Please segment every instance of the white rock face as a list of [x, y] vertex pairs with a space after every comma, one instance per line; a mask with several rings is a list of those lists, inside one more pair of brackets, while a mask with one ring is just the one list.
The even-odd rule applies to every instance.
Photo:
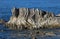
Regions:
[[52, 27], [56, 25], [59, 25], [60, 27], [59, 23], [60, 25], [60, 17], [54, 17], [54, 14], [52, 13], [47, 12], [37, 9], [31, 8], [33, 9], [25, 8], [21, 8], [17, 9], [16, 8], [12, 9], [12, 15], [10, 19], [7, 23], [9, 24], [13, 23], [11, 24], [15, 24], [19, 27], [23, 25], [27, 27], [39, 28], [42, 27], [52, 26]]
[[9, 23], [13, 23], [11, 24], [16, 23], [17, 19], [16, 17], [11, 17], [9, 21], [7, 22]]

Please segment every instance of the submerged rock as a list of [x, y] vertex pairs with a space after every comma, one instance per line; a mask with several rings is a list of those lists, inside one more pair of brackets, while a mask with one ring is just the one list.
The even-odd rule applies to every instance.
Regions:
[[52, 32], [48, 32], [44, 35], [49, 36], [56, 36], [56, 34]]

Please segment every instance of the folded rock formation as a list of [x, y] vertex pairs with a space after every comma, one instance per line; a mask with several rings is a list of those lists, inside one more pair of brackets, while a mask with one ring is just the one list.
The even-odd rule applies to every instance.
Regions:
[[9, 21], [7, 22], [6, 23], [7, 26], [10, 27], [14, 28], [17, 29], [15, 28], [19, 29], [26, 28], [30, 29], [39, 28], [49, 28], [60, 27], [60, 17], [57, 17], [51, 12], [40, 10], [37, 8], [38, 9], [30, 8], [13, 8], [12, 11], [12, 15]]

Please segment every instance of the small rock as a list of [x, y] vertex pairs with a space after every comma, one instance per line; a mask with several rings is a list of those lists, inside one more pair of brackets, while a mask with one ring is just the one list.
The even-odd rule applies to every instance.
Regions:
[[5, 24], [5, 21], [2, 19], [0, 19], [0, 24]]
[[49, 36], [56, 36], [56, 34], [52, 32], [48, 32], [44, 35]]
[[32, 37], [32, 39], [38, 39], [36, 37]]

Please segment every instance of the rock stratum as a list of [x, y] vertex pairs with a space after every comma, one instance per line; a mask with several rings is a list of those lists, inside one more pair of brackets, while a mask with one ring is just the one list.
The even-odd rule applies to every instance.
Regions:
[[[60, 26], [60, 17], [55, 16], [54, 13], [46, 11], [40, 10], [38, 8], [34, 9], [36, 8], [13, 8], [12, 11], [12, 16], [11, 16], [9, 21], [5, 23], [4, 21], [4, 23], [6, 26], [12, 29], [25, 29], [23, 28], [28, 29], [33, 29], [38, 28], [36, 29], [41, 28], [59, 28]], [[1, 23], [3, 23], [2, 21]], [[1, 21], [1, 20], [0, 19], [0, 21]]]

